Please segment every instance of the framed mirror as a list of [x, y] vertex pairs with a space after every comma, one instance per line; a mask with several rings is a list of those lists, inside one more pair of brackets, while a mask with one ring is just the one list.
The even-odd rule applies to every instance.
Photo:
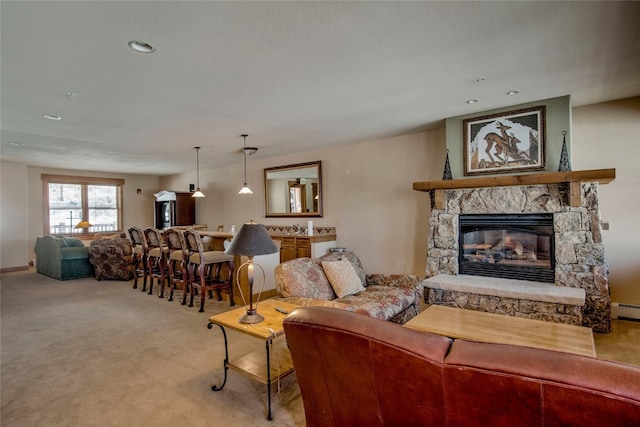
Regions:
[[264, 169], [265, 197], [266, 217], [322, 217], [322, 184], [321, 161], [302, 163]]

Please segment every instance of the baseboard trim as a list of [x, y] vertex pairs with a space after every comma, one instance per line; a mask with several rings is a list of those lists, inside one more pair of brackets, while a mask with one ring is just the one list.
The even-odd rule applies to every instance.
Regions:
[[611, 313], [613, 319], [631, 320], [640, 321], [640, 305], [629, 304], [612, 302], [612, 309]]
[[29, 266], [16, 266], [18, 267], [14, 267], [0, 268], [0, 273], [6, 273], [11, 272], [28, 270], [29, 268]]

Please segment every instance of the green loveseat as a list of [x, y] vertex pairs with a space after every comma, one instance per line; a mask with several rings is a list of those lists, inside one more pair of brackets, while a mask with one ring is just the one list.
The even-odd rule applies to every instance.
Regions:
[[84, 246], [83, 242], [79, 239], [71, 237], [58, 237], [48, 235], [37, 238], [35, 247], [36, 259], [36, 268], [37, 272], [54, 278], [60, 280], [67, 280], [88, 277], [94, 275], [94, 271], [92, 266], [89, 261], [89, 255], [88, 248]]

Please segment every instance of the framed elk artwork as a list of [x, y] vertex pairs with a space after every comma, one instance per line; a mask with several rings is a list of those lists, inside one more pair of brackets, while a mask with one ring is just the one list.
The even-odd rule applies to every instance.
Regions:
[[464, 159], [464, 176], [476, 175], [508, 173], [520, 171], [530, 171], [543, 170], [545, 166], [545, 106], [538, 106], [529, 108], [472, 118], [463, 119]]

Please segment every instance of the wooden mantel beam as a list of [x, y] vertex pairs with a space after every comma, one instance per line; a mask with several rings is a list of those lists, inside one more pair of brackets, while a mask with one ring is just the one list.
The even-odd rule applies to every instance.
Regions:
[[607, 184], [615, 179], [615, 168], [605, 169], [561, 172], [551, 172], [522, 175], [502, 176], [494, 176], [475, 178], [414, 182], [413, 190], [429, 192], [435, 190], [436, 209], [444, 209], [445, 198], [444, 191], [448, 190], [478, 188], [486, 188], [502, 186], [521, 186], [566, 183], [570, 183], [570, 206], [581, 206], [581, 182], [597, 182], [601, 184]]

